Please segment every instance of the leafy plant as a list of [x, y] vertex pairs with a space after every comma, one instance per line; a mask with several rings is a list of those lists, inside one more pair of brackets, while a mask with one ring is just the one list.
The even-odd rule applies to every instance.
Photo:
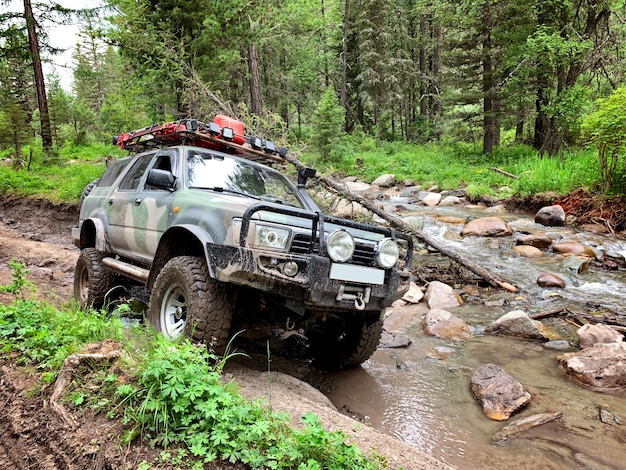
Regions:
[[32, 291], [34, 288], [34, 282], [26, 280], [25, 276], [28, 274], [28, 269], [26, 268], [26, 264], [18, 262], [16, 259], [10, 259], [9, 265], [13, 270], [12, 276], [14, 280], [10, 285], [0, 286], [0, 292], [6, 292], [12, 294], [17, 298], [24, 299], [25, 297], [25, 290], [28, 289]]

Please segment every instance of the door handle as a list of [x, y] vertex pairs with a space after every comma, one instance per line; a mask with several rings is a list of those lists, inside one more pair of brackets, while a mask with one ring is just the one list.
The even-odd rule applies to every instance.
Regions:
[[114, 205], [113, 204], [114, 199], [112, 198], [108, 200], [108, 204], [110, 205]]
[[134, 204], [136, 205], [140, 205], [141, 201], [142, 203], [142, 198], [137, 198], [134, 200]]

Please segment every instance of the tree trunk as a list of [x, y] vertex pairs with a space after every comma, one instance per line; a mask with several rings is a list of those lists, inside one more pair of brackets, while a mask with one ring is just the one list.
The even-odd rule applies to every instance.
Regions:
[[[386, 220], [390, 225], [399, 230], [409, 233], [435, 249], [442, 254], [463, 266], [494, 286], [503, 288], [511, 292], [516, 292], [517, 288], [507, 281], [479, 266], [462, 256], [450, 250], [444, 245], [427, 234], [416, 229], [410, 226], [398, 217], [387, 212], [379, 206], [372, 202], [349, 191], [342, 185], [330, 178], [320, 177], [315, 178], [327, 187], [346, 197], [350, 200], [358, 203], [371, 212]], [[306, 166], [292, 155], [288, 154], [285, 159], [300, 169]]]
[[259, 59], [257, 50], [255, 44], [250, 41], [249, 46], [248, 60], [250, 79], [251, 112], [257, 115], [261, 115], [262, 111], [262, 102], [260, 84]]
[[30, 0], [24, 0], [24, 6], [25, 18], [28, 30], [29, 46], [32, 59], [35, 85], [40, 116], [42, 143], [45, 152], [49, 155], [53, 146], [50, 122], [46, 92], [37, 34], [35, 26], [35, 21]]
[[347, 58], [348, 42], [349, 20], [349, 8], [350, 0], [345, 0], [344, 7], [344, 16], [343, 33], [342, 42], [341, 65], [341, 76], [340, 99], [341, 106], [345, 108], [347, 107]]

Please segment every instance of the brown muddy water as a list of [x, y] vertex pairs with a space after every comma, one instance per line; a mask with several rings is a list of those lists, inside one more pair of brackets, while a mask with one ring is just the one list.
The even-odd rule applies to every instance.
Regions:
[[[550, 228], [540, 227], [529, 217], [510, 214], [502, 215], [517, 233], [505, 239], [461, 239], [458, 233], [462, 227], [437, 223], [438, 214], [467, 218], [468, 212], [457, 208], [442, 208], [440, 213], [421, 213], [422, 229], [439, 238], [467, 257], [511, 281], [520, 288], [519, 293], [508, 297], [499, 305], [487, 307], [482, 298], [448, 310], [471, 323], [477, 334], [475, 338], [460, 342], [425, 336], [420, 323], [428, 308], [425, 303], [394, 309], [390, 318], [392, 329], [411, 337], [412, 343], [407, 349], [380, 349], [360, 368], [335, 373], [329, 398], [338, 407], [362, 417], [364, 422], [460, 469], [626, 469], [626, 393], [606, 394], [588, 390], [569, 380], [559, 369], [556, 358], [562, 351], [547, 349], [539, 342], [482, 335], [484, 327], [511, 310], [523, 310], [530, 314], [545, 312], [564, 307], [579, 311], [608, 310], [619, 315], [626, 315], [626, 273], [622, 270], [611, 272], [590, 269], [582, 274], [570, 270], [549, 252], [543, 259], [531, 260], [517, 258], [510, 253], [516, 237], [523, 233], [548, 232], [555, 240], [580, 242], [592, 246], [597, 252], [608, 251], [626, 253], [626, 242], [612, 237], [582, 233], [570, 227]], [[499, 422], [488, 419], [470, 391], [470, 376], [475, 369], [486, 363], [495, 363], [519, 381], [532, 396], [531, 402], [507, 422]], [[554, 412], [563, 413], [558, 420], [539, 426], [503, 443], [494, 441], [494, 435], [515, 418]], [[567, 338], [576, 349], [575, 326], [558, 319], [545, 319], [544, 323], [555, 337]], [[539, 272], [553, 272], [566, 280], [567, 287], [559, 292], [540, 289], [535, 282]], [[608, 410], [610, 419], [601, 420], [600, 409]]]

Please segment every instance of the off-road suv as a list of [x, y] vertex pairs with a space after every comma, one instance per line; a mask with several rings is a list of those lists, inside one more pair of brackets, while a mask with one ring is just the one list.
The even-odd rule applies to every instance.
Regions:
[[138, 283], [151, 292], [146, 318], [160, 332], [171, 339], [185, 334], [197, 341], [208, 342], [220, 353], [231, 335], [231, 324], [274, 338], [295, 337], [301, 344], [302, 355], [319, 360], [328, 367], [353, 367], [368, 359], [377, 347], [381, 335], [383, 310], [408, 289], [412, 240], [392, 230], [324, 215], [304, 188], [307, 178], [315, 173], [310, 169], [299, 170], [297, 186], [269, 164], [282, 162], [283, 149], [276, 150], [271, 142], [248, 136], [237, 136], [232, 128], [189, 120], [145, 129], [122, 135], [121, 147], [142, 152], [113, 161], [96, 184], [89, 187], [82, 203], [79, 222], [72, 232], [74, 242], [81, 250], [75, 273], [75, 294], [81, 306], [101, 308], [114, 285]]

